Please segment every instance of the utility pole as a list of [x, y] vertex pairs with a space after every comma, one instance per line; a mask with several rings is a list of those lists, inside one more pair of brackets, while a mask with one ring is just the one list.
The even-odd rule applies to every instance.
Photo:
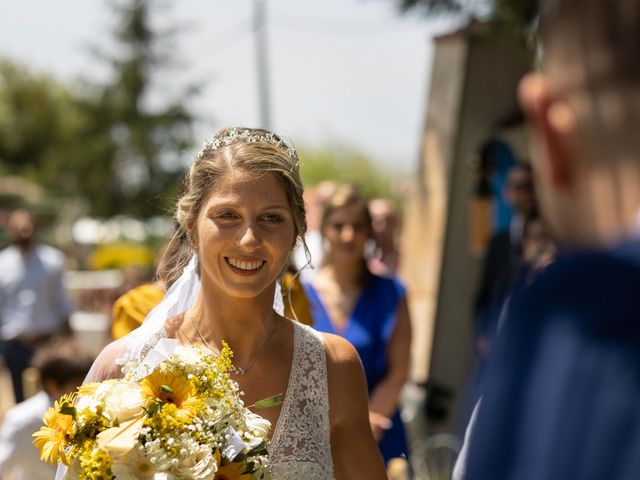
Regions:
[[268, 61], [267, 54], [266, 7], [265, 0], [254, 0], [254, 33], [256, 52], [256, 63], [260, 120], [260, 127], [266, 129], [271, 129], [271, 119], [269, 89]]

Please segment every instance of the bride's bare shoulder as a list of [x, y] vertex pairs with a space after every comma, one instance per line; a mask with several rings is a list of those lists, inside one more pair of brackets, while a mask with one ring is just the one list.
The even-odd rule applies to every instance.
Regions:
[[121, 378], [123, 375], [121, 361], [125, 356], [127, 352], [127, 345], [124, 338], [122, 338], [112, 342], [103, 348], [96, 358], [86, 379], [87, 382], [98, 382], [110, 379]]
[[323, 333], [324, 346], [326, 355], [327, 375], [330, 397], [333, 398], [341, 396], [349, 397], [354, 391], [364, 391], [366, 394], [366, 384], [363, 367], [359, 356], [353, 345], [343, 338], [334, 334]]
[[349, 365], [361, 368], [360, 358], [357, 352], [350, 342], [343, 338], [337, 335], [326, 333], [322, 334], [326, 353], [328, 366], [341, 366], [343, 367]]

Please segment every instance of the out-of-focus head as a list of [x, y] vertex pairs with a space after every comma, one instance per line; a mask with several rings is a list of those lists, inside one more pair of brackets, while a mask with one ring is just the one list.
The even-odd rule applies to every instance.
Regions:
[[637, 182], [640, 177], [640, 136], [636, 132], [640, 117], [640, 2], [633, 0], [543, 0], [541, 4], [540, 30], [542, 71], [526, 76], [520, 84], [520, 100], [534, 134], [534, 165], [537, 191], [543, 212], [557, 238], [565, 243], [601, 244], [612, 241], [625, 234], [640, 203]]
[[546, 0], [542, 2], [541, 32], [542, 64], [553, 97], [566, 100], [574, 113], [578, 129], [583, 134], [581, 140], [587, 142], [595, 157], [608, 153], [629, 152], [637, 154], [640, 143], [635, 127], [640, 119], [640, 11], [640, 2], [633, 0]]
[[373, 233], [379, 243], [384, 242], [393, 241], [395, 235], [399, 226], [399, 220], [397, 210], [394, 204], [390, 199], [384, 198], [374, 198], [369, 203], [369, 212], [371, 217]]
[[321, 226], [322, 213], [326, 202], [335, 192], [338, 187], [338, 183], [330, 180], [326, 180], [318, 184], [312, 188], [305, 191], [305, 203], [307, 215], [308, 231], [315, 231], [320, 230]]
[[266, 178], [265, 173], [275, 176], [287, 199], [294, 224], [294, 237], [303, 239], [307, 228], [302, 184], [299, 172], [298, 158], [294, 149], [273, 133], [260, 129], [238, 128], [228, 128], [217, 132], [212, 139], [206, 142], [185, 176], [182, 194], [177, 203], [174, 219], [176, 230], [174, 237], [166, 249], [158, 268], [158, 278], [164, 281], [167, 286], [171, 285], [177, 278], [193, 253], [193, 235], [197, 235], [197, 220], [205, 203], [217, 189], [225, 188], [226, 180], [240, 173], [255, 174], [256, 178]]
[[547, 226], [542, 217], [536, 214], [526, 219], [523, 226], [522, 247], [522, 252], [524, 261], [535, 267], [540, 267], [548, 265], [552, 261], [556, 251], [555, 246]]
[[6, 229], [6, 234], [10, 243], [24, 248], [28, 247], [33, 243], [35, 235], [36, 225], [35, 219], [32, 213], [25, 209], [20, 208], [11, 212], [7, 218]]
[[352, 185], [340, 185], [332, 196], [325, 203], [322, 219], [321, 231], [323, 236], [329, 243], [329, 250], [328, 255], [337, 255], [336, 259], [347, 261], [362, 261], [366, 242], [371, 238], [373, 234], [371, 217], [369, 212], [367, 199], [363, 195], [358, 188]]
[[536, 202], [533, 178], [533, 174], [530, 166], [526, 164], [516, 164], [508, 171], [505, 189], [505, 196], [508, 202], [517, 213], [524, 216], [530, 215], [534, 210], [536, 206]]
[[53, 397], [58, 397], [66, 393], [71, 393], [77, 386], [81, 385], [93, 362], [94, 356], [76, 341], [70, 338], [60, 338], [52, 341], [38, 350], [30, 363], [39, 371], [41, 383], [46, 392]]

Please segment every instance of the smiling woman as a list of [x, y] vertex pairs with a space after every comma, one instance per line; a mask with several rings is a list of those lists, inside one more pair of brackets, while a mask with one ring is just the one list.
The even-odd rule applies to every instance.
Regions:
[[203, 212], [188, 229], [195, 249], [199, 254], [201, 280], [217, 298], [222, 292], [239, 297], [266, 295], [265, 302], [273, 303], [273, 293], [267, 289], [281, 274], [296, 240], [295, 226], [286, 195], [279, 183], [275, 173], [256, 174], [240, 168], [227, 175], [204, 203]]
[[185, 178], [184, 193], [177, 203], [175, 215], [175, 233], [160, 262], [157, 276], [169, 287], [166, 297], [138, 330], [106, 347], [90, 372], [90, 380], [97, 381], [121, 376], [120, 365], [139, 359], [163, 337], [173, 338], [186, 345], [202, 344], [218, 355], [225, 341], [233, 351], [233, 374], [243, 392], [247, 406], [276, 393], [284, 393], [284, 403], [259, 412], [274, 425], [269, 451], [273, 479], [385, 479], [384, 468], [369, 426], [366, 383], [357, 353], [349, 343], [337, 336], [321, 333], [284, 317], [274, 309], [274, 297], [279, 295], [276, 286], [287, 265], [293, 248], [304, 237], [306, 222], [296, 151], [274, 134], [261, 129], [223, 129], [206, 143]]

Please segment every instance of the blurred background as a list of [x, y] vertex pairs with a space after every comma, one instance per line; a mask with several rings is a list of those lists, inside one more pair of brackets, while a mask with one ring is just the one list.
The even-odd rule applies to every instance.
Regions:
[[[110, 339], [113, 301], [131, 288], [151, 280], [157, 254], [171, 229], [170, 216], [182, 175], [203, 141], [220, 128], [230, 126], [265, 127], [291, 141], [298, 148], [305, 188], [310, 190], [327, 180], [358, 183], [367, 196], [390, 198], [401, 214], [396, 233], [400, 255], [398, 274], [408, 287], [413, 333], [411, 380], [403, 393], [403, 415], [415, 445], [417, 471], [429, 471], [421, 478], [440, 478], [424, 463], [431, 454], [452, 463], [470, 407], [479, 356], [475, 303], [486, 250], [492, 235], [509, 227], [516, 208], [505, 194], [509, 169], [528, 162], [526, 132], [516, 99], [517, 82], [533, 63], [532, 27], [536, 14], [535, 2], [512, 0], [232, 0], [171, 2], [167, 0], [67, 0], [63, 2], [20, 1], [0, 5], [0, 211], [0, 245], [7, 245], [2, 229], [9, 211], [23, 205], [37, 214], [41, 241], [61, 249], [66, 257], [65, 282], [75, 307], [70, 322], [75, 335], [96, 352]], [[13, 404], [9, 388], [1, 388], [0, 409]]]

